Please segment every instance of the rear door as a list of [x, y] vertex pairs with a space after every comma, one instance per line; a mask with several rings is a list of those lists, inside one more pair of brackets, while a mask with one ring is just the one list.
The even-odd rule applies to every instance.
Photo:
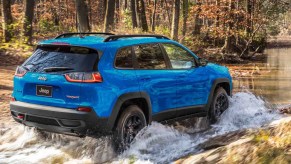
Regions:
[[34, 53], [21, 67], [21, 69], [25, 69], [27, 72], [23, 77], [15, 76], [14, 81], [14, 91], [13, 96], [17, 99], [15, 100], [43, 105], [56, 106], [70, 108], [75, 108], [78, 106], [80, 98], [81, 83], [68, 82], [65, 77], [65, 73], [80, 72], [89, 72], [96, 71], [97, 66], [98, 58], [97, 52], [91, 49], [81, 47], [61, 46], [47, 46], [38, 48]]
[[[172, 75], [171, 69], [169, 71], [169, 66], [165, 59], [165, 55], [162, 53], [162, 49], [158, 43], [152, 44], [144, 44], [133, 46], [133, 48], [136, 60], [136, 69], [135, 67], [137, 77], [139, 81], [140, 87], [141, 92], [145, 92], [149, 94], [151, 100], [152, 106], [152, 110], [153, 114], [158, 114], [156, 113], [164, 112], [169, 109], [175, 109], [176, 91], [176, 85], [175, 83], [176, 79]], [[172, 117], [168, 115], [167, 117]]]
[[117, 78], [116, 83], [119, 83], [115, 85], [123, 92], [119, 94], [134, 92], [140, 91], [139, 90], [139, 82], [136, 76], [136, 72], [134, 69], [133, 57], [132, 48], [130, 45], [129, 47], [125, 47], [121, 48], [117, 51], [115, 59], [114, 66], [116, 69], [117, 73], [116, 73], [114, 78]]

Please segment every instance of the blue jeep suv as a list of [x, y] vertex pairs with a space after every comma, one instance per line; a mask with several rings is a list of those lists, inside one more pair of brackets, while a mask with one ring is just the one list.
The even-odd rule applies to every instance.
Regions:
[[165, 121], [192, 116], [208, 117], [211, 123], [216, 122], [223, 111], [227, 109], [229, 104], [228, 98], [232, 91], [232, 80], [227, 68], [216, 64], [209, 63], [205, 60], [200, 58], [184, 46], [162, 35], [116, 35], [109, 33], [65, 33], [53, 39], [43, 41], [38, 44], [33, 55], [17, 68], [14, 79], [14, 88], [10, 105], [12, 117], [18, 122], [41, 130], [80, 136], [103, 134], [113, 134], [119, 146], [123, 147], [128, 145], [142, 128], [154, 121]]

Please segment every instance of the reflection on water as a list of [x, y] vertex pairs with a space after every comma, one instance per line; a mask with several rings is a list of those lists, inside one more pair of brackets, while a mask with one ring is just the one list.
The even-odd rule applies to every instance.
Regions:
[[255, 73], [249, 76], [243, 77], [234, 78], [233, 82], [234, 84], [234, 90], [235, 92], [247, 89], [248, 90], [256, 94], [261, 96], [268, 101], [273, 104], [291, 104], [291, 48], [285, 49], [267, 49], [265, 53], [267, 53], [268, 57], [266, 63], [259, 63], [242, 67], [241, 69], [248, 70]]

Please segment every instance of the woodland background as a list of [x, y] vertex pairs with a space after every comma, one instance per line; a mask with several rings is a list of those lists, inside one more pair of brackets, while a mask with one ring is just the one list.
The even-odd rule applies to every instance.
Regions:
[[1, 47], [0, 51], [12, 47], [19, 46], [25, 49], [30, 49], [28, 45], [35, 45], [40, 40], [56, 36], [61, 33], [68, 32], [81, 32], [98, 31], [109, 32], [120, 34], [150, 33], [165, 35], [184, 44], [198, 54], [212, 54], [216, 60], [224, 60], [228, 59], [233, 62], [243, 59], [249, 59], [258, 52], [262, 52], [266, 45], [267, 38], [271, 36], [284, 35], [291, 35], [291, 0], [100, 0], [96, 1], [92, 0], [1, 0], [1, 22], [0, 33]]

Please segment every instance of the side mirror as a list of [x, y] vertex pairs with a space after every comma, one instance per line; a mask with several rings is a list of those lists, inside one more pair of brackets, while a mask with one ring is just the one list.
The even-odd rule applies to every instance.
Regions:
[[206, 66], [208, 64], [208, 60], [201, 58], [199, 58], [198, 61], [200, 66]]

